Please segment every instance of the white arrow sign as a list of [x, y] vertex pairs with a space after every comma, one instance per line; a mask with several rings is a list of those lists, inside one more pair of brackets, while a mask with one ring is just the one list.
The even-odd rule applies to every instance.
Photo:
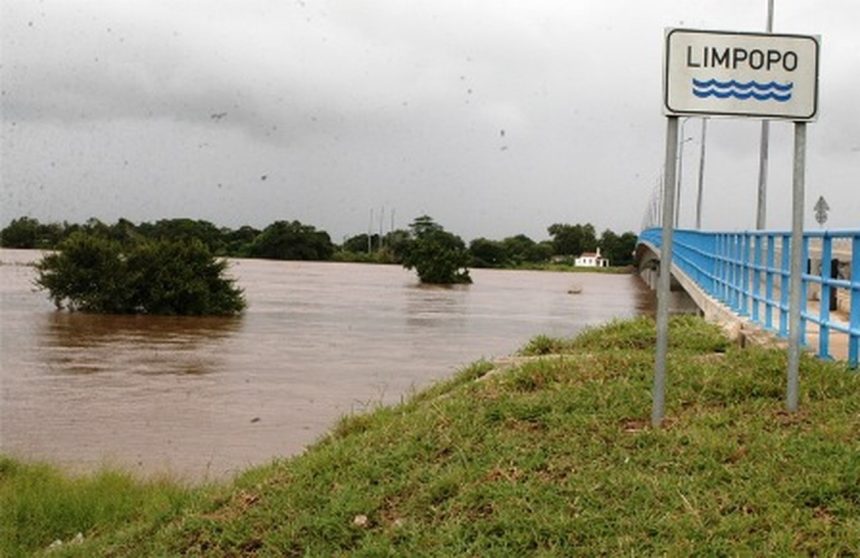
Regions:
[[820, 196], [814, 207], [816, 221], [821, 225], [822, 225], [826, 222], [828, 217], [827, 214], [830, 208], [823, 196]]

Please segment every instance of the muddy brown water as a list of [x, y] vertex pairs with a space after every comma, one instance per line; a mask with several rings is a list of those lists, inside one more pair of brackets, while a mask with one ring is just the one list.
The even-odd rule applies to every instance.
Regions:
[[[472, 270], [474, 285], [451, 288], [421, 287], [412, 273], [396, 266], [233, 260], [230, 270], [246, 293], [250, 308], [239, 318], [192, 318], [91, 315], [56, 311], [43, 293], [33, 290], [34, 269], [27, 265], [40, 257], [36, 251], [0, 250], [0, 452], [17, 458], [47, 461], [77, 470], [90, 470], [103, 465], [117, 466], [147, 475], [165, 472], [188, 480], [222, 479], [250, 466], [297, 453], [325, 433], [343, 415], [382, 403], [394, 403], [472, 361], [511, 354], [537, 333], [569, 337], [584, 327], [653, 311], [654, 297], [635, 276], [521, 271]], [[574, 285], [582, 288], [581, 294], [567, 294]]]

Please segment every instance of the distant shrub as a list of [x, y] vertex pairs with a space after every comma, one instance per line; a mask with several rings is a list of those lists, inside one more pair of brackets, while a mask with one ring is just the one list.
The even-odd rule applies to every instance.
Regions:
[[145, 240], [124, 244], [92, 234], [79, 232], [73, 234], [59, 245], [58, 252], [45, 256], [37, 265], [36, 285], [47, 291], [57, 307], [96, 313], [186, 315], [229, 315], [241, 312], [246, 305], [241, 291], [232, 280], [223, 276], [228, 262], [213, 257], [206, 245], [197, 239], [173, 240]]
[[404, 250], [405, 254], [401, 264], [407, 269], [415, 269], [422, 283], [439, 284], [472, 283], [467, 267], [471, 262], [471, 257], [462, 239], [454, 234], [446, 231], [427, 216], [423, 216], [416, 219], [410, 226], [412, 237]]

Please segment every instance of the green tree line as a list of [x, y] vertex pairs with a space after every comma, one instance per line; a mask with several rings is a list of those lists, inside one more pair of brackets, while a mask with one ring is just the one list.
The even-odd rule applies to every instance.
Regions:
[[395, 230], [383, 235], [362, 233], [347, 238], [338, 246], [327, 232], [297, 221], [279, 220], [261, 229], [246, 225], [237, 228], [219, 227], [209, 221], [186, 218], [165, 219], [137, 224], [121, 217], [112, 225], [93, 218], [83, 223], [42, 223], [36, 219], [24, 216], [13, 220], [0, 231], [0, 246], [14, 248], [55, 249], [66, 239], [79, 232], [120, 243], [145, 240], [199, 241], [215, 256], [293, 260], [315, 260], [362, 261], [406, 264], [409, 260], [410, 249], [419, 238], [455, 249], [458, 266], [464, 262], [458, 246], [462, 244], [467, 258], [463, 267], [509, 268], [543, 264], [550, 262], [572, 263], [576, 256], [599, 249], [614, 267], [631, 264], [637, 236], [632, 232], [616, 233], [608, 228], [598, 235], [593, 225], [557, 223], [548, 227], [549, 240], [535, 241], [523, 233], [499, 240], [476, 238], [466, 245], [460, 237], [446, 231], [427, 216], [418, 217], [408, 229]]

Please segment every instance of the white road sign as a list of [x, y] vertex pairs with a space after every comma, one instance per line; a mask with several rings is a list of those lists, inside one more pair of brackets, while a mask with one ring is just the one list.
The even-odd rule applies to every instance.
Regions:
[[813, 36], [746, 33], [676, 29], [668, 29], [666, 33], [664, 71], [664, 111], [671, 115], [691, 115], [740, 116], [807, 121], [816, 119], [818, 110], [818, 77], [819, 39]]

